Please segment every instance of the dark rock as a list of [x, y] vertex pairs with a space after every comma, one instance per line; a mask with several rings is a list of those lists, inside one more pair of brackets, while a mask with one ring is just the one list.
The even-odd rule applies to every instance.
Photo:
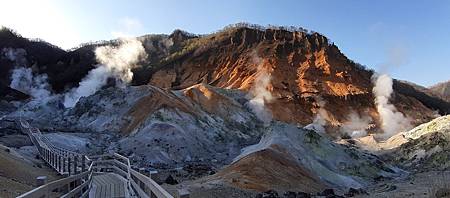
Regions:
[[386, 178], [382, 176], [377, 176], [379, 177], [375, 177], [374, 180], [378, 182], [381, 181], [382, 181]]
[[13, 89], [6, 85], [1, 82], [0, 83], [0, 100], [11, 101], [16, 101], [25, 100], [30, 98], [30, 96], [24, 93], [17, 90]]
[[215, 172], [210, 165], [205, 164], [201, 163], [196, 163], [192, 164], [188, 164], [183, 167], [183, 170], [194, 176], [200, 176], [211, 175], [215, 173]]
[[347, 140], [347, 141], [351, 139], [351, 136], [347, 134], [342, 134], [341, 137], [343, 139]]
[[298, 192], [297, 194], [297, 198], [309, 198], [312, 196], [308, 193], [302, 192]]
[[178, 181], [174, 179], [170, 174], [165, 180], [165, 183], [172, 185], [175, 185], [179, 183]]
[[317, 193], [317, 196], [323, 196], [327, 198], [340, 198], [344, 196], [337, 195], [335, 194], [334, 189], [325, 189], [324, 191]]
[[284, 195], [283, 193], [284, 197], [289, 198], [310, 198], [311, 196], [310, 194], [303, 192], [295, 192], [287, 191], [289, 192], [285, 192]]
[[349, 142], [347, 143], [354, 145], [356, 144], [356, 141], [352, 139], [350, 139], [346, 141]]
[[347, 193], [343, 194], [348, 197], [352, 197], [356, 195], [367, 194], [367, 192], [360, 188], [359, 189], [351, 188], [350, 188]]
[[263, 193], [259, 193], [261, 194], [256, 195], [256, 198], [278, 198], [280, 197], [277, 192], [273, 190], [270, 190]]
[[283, 195], [287, 198], [297, 198], [297, 193], [295, 192], [287, 191], [289, 192], [285, 192]]
[[435, 194], [435, 197], [441, 198], [442, 196], [442, 198], [446, 197], [450, 197], [450, 189], [446, 188], [448, 189], [444, 188], [441, 188], [437, 190]]
[[335, 193], [333, 189], [325, 189], [325, 190], [317, 194], [320, 196], [326, 196], [335, 195]]

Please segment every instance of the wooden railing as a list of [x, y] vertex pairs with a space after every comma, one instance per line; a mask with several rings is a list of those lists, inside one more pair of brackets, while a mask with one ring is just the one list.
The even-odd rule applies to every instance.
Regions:
[[126, 179], [127, 183], [127, 188], [130, 195], [130, 196], [134, 196], [134, 191], [131, 186], [130, 181], [130, 174], [131, 166], [128, 158], [116, 153], [112, 153], [114, 154], [107, 154], [96, 156], [91, 156], [91, 158], [95, 164], [94, 169], [94, 173], [113, 172], [117, 174]]
[[[146, 198], [150, 197], [165, 198], [173, 198], [173, 196], [171, 195], [153, 180], [151, 178], [144, 175], [132, 169], [131, 170], [131, 179], [130, 181], [133, 188], [136, 192], [136, 194], [140, 197]], [[186, 197], [190, 197], [188, 196], [183, 196]]]
[[43, 136], [39, 129], [30, 126], [28, 122], [19, 119], [18, 124], [21, 130], [29, 136], [33, 144], [36, 146], [40, 156], [47, 164], [60, 174], [67, 176], [78, 174], [82, 172], [85, 172], [89, 165], [86, 160], [87, 158], [86, 156], [61, 148], [57, 147], [50, 142], [47, 137]]
[[66, 176], [66, 178], [51, 182], [34, 189], [18, 197], [23, 198], [31, 197], [35, 198], [48, 197], [87, 197], [92, 179], [92, 170], [93, 162], [86, 156], [61, 148], [55, 146], [44, 136], [42, 134], [39, 129], [33, 127], [26, 121], [19, 119], [18, 124], [20, 129], [29, 136], [32, 142], [36, 147], [40, 156], [47, 164], [61, 175]]
[[131, 196], [135, 196], [145, 198], [155, 197], [160, 198], [174, 198], [169, 193], [153, 180], [149, 177], [131, 168], [129, 159], [119, 154], [115, 153], [113, 154], [109, 154], [91, 157], [94, 163], [94, 172], [113, 172], [127, 179], [127, 187], [131, 195]]
[[88, 170], [79, 174], [75, 175], [69, 176], [65, 178], [51, 182], [36, 188], [22, 195], [18, 196], [18, 198], [38, 198], [61, 197], [67, 198], [74, 197], [88, 197], [91, 183], [92, 181], [92, 166], [90, 166]]
[[128, 158], [116, 153], [88, 157], [53, 145], [38, 129], [30, 126], [28, 122], [20, 119], [18, 122], [20, 129], [29, 136], [32, 142], [37, 148], [40, 156], [47, 164], [60, 174], [66, 176], [65, 178], [48, 183], [19, 196], [21, 198], [36, 198], [59, 197], [87, 197], [91, 188], [93, 175], [106, 172], [114, 172], [127, 180], [128, 197], [139, 197], [148, 198], [152, 197], [163, 198], [174, 198], [169, 193], [149, 177], [132, 169]]

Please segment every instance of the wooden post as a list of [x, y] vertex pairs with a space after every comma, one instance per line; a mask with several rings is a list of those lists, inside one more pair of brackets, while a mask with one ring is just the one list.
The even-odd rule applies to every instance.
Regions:
[[54, 164], [55, 159], [54, 152], [52, 151], [50, 151], [51, 161], [51, 165], [53, 169], [55, 166], [55, 162]]
[[188, 198], [190, 197], [189, 192], [187, 189], [178, 189], [177, 192], [177, 198]]
[[55, 153], [55, 168], [58, 173], [59, 171], [59, 154], [57, 153]]
[[138, 172], [139, 170], [139, 174], [140, 173], [144, 175], [146, 175], [146, 169], [144, 168], [139, 168]]
[[81, 160], [81, 164], [82, 172], [85, 172], [86, 170], [86, 165], [85, 156], [84, 155], [80, 156], [82, 157]]
[[48, 152], [46, 152], [47, 158], [47, 163], [50, 164], [51, 164], [50, 161], [50, 150], [47, 149], [46, 151]]
[[[151, 180], [153, 178], [151, 177], [156, 177], [156, 176], [158, 172], [155, 170], [151, 171], [149, 171], [149, 175], [148, 175]], [[151, 190], [150, 193], [150, 198], [156, 198], [156, 196]]]
[[[138, 184], [141, 189], [148, 195], [150, 195], [150, 198], [152, 198], [151, 192], [147, 192], [150, 190], [147, 190], [147, 189], [144, 182], [143, 182], [139, 180], [139, 183]], [[139, 168], [138, 171], [140, 173], [143, 175], [146, 175], [146, 169], [144, 168]]]
[[70, 177], [71, 173], [71, 165], [72, 161], [71, 163], [71, 158], [69, 155], [67, 159], [68, 159], [67, 168], [68, 174]]
[[154, 170], [153, 171], [149, 171], [149, 177], [151, 178], [156, 177], [156, 176], [158, 173], [158, 171]]
[[56, 154], [56, 153], [52, 151], [52, 159], [53, 169], [56, 170], [57, 170], [57, 166], [56, 159], [57, 161]]
[[46, 163], [47, 161], [47, 151], [44, 147], [43, 150], [44, 151], [43, 154], [43, 158]]
[[78, 156], [74, 155], [74, 166], [73, 164], [74, 170], [74, 175], [78, 174], [77, 173], [77, 168]]
[[58, 157], [57, 159], [57, 153], [55, 152], [54, 151], [53, 156], [54, 160], [53, 158], [54, 168], [56, 170], [58, 170], [57, 165], [58, 165], [57, 161]]
[[47, 148], [46, 150], [46, 162], [49, 163], [49, 158], [50, 158], [49, 154], [49, 150]]
[[44, 161], [46, 162], [46, 149], [45, 148], [41, 148], [43, 149], [42, 156], [41, 156]]
[[67, 165], [66, 167], [67, 163], [67, 159], [64, 155], [63, 157], [63, 172], [67, 173], [67, 167], [66, 169]]
[[53, 168], [53, 161], [52, 163], [53, 160], [52, 153], [49, 149], [49, 154], [48, 152], [49, 156], [49, 163], [51, 168]]
[[51, 167], [52, 165], [52, 158], [51, 153], [52, 155], [50, 148], [48, 151], [48, 155], [47, 153], [48, 157], [48, 162], [50, 165]]
[[58, 156], [59, 160], [59, 172], [63, 173], [64, 171], [64, 164], [63, 157], [60, 155]]
[[47, 180], [47, 176], [38, 176], [36, 179], [36, 184], [37, 186], [41, 186], [45, 184], [46, 184]]

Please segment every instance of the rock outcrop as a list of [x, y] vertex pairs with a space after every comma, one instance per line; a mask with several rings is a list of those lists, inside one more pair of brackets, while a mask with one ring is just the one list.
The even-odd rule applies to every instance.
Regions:
[[213, 182], [219, 180], [238, 187], [255, 190], [262, 192], [272, 189], [276, 189], [280, 191], [298, 191], [312, 193], [320, 192], [327, 188], [345, 189], [352, 188], [361, 188], [375, 182], [375, 178], [391, 178], [404, 174], [390, 165], [384, 163], [375, 156], [360, 151], [354, 148], [333, 143], [325, 136], [319, 134], [314, 131], [304, 129], [289, 125], [278, 123], [274, 123], [268, 130], [262, 138], [259, 143], [245, 148], [241, 154], [234, 159], [233, 163], [228, 166], [206, 180], [208, 182]]

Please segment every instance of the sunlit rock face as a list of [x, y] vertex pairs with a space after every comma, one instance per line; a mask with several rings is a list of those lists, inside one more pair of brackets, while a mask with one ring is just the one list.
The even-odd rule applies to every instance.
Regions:
[[[320, 111], [325, 111], [328, 115], [325, 121], [327, 131], [337, 131], [341, 125], [349, 120], [349, 114], [353, 112], [362, 118], [369, 117], [372, 121], [369, 133], [379, 133], [381, 124], [372, 91], [374, 86], [371, 80], [373, 72], [350, 60], [332, 43], [325, 37], [317, 33], [307, 33], [300, 31], [291, 31], [275, 29], [267, 29], [263, 30], [243, 27], [228, 29], [214, 34], [186, 41], [181, 53], [175, 53], [149, 76], [148, 83], [155, 86], [173, 89], [183, 89], [199, 83], [204, 83], [214, 86], [229, 89], [237, 89], [250, 92], [261, 83], [268, 83], [264, 88], [270, 92], [271, 100], [265, 99], [264, 104], [269, 110], [273, 119], [291, 123], [306, 125], [312, 122]], [[435, 109], [450, 107], [450, 104], [433, 106], [434, 102], [420, 96], [421, 90], [407, 91], [400, 91], [405, 88], [404, 83], [395, 81], [393, 86], [394, 92], [391, 98], [392, 102], [400, 112], [411, 118], [414, 125], [428, 121], [435, 117]], [[267, 82], [260, 80], [261, 72], [270, 77]], [[324, 103], [323, 107], [319, 103]]]

